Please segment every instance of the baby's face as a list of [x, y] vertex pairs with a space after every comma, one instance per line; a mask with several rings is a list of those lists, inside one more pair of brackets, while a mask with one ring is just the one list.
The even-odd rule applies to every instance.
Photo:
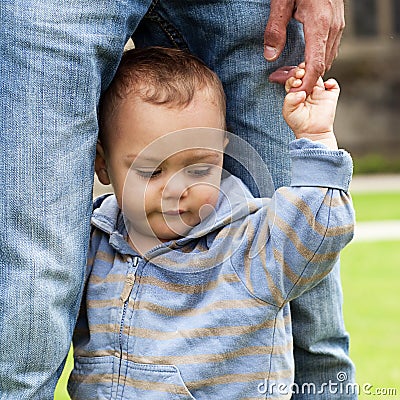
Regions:
[[189, 230], [212, 212], [218, 200], [225, 143], [223, 115], [219, 105], [211, 101], [205, 93], [199, 92], [188, 106], [183, 109], [170, 108], [160, 105], [153, 105], [140, 101], [130, 102], [125, 100], [112, 120], [116, 131], [112, 143], [108, 144], [107, 159], [107, 171], [119, 204], [124, 213], [133, 245], [136, 237], [142, 236], [160, 241], [167, 241], [184, 236]]

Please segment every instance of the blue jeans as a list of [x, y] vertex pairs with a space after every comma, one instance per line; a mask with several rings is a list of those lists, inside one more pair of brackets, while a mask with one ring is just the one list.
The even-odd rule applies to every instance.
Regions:
[[[138, 45], [167, 43], [188, 49], [200, 57], [220, 75], [227, 93], [229, 129], [251, 143], [267, 163], [277, 187], [288, 183], [290, 167], [286, 147], [292, 136], [280, 114], [284, 94], [283, 87], [267, 83], [268, 74], [280, 65], [295, 64], [302, 60], [303, 46], [300, 26], [292, 22], [288, 31], [288, 44], [282, 57], [273, 64], [263, 60], [263, 32], [269, 12], [269, 1], [167, 1], [160, 3], [149, 0], [72, 0], [68, 1], [30, 0], [2, 0], [0, 6], [1, 35], [0, 136], [0, 176], [2, 192], [0, 207], [2, 226], [0, 235], [0, 399], [51, 399], [69, 347], [81, 297], [88, 238], [97, 125], [96, 107], [101, 93], [111, 80], [127, 39], [133, 32]], [[353, 379], [353, 367], [347, 356], [348, 338], [343, 326], [340, 304], [341, 300], [339, 274], [331, 276], [292, 304], [298, 383], [333, 381], [340, 370]], [[317, 397], [333, 399], [332, 394]]]

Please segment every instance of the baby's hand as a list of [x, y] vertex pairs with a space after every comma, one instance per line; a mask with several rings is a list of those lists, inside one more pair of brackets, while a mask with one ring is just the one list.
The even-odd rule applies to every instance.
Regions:
[[311, 94], [307, 96], [306, 91], [294, 92], [289, 92], [293, 88], [300, 87], [305, 73], [305, 66], [303, 62], [297, 68], [293, 76], [288, 79], [285, 85], [286, 95], [283, 107], [283, 115], [286, 121], [295, 134], [297, 139], [306, 138], [323, 143], [332, 149], [337, 149], [336, 139], [333, 130], [333, 126], [336, 108], [340, 90], [338, 83], [334, 79], [330, 79], [324, 82], [320, 76]]

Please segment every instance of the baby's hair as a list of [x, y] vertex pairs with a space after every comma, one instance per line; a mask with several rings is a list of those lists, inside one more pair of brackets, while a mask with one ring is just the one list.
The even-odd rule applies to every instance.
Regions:
[[100, 135], [104, 133], [106, 122], [112, 115], [123, 100], [136, 98], [149, 103], [174, 108], [184, 108], [191, 102], [196, 92], [203, 89], [208, 90], [211, 100], [221, 106], [221, 113], [225, 121], [226, 100], [222, 85], [216, 74], [211, 70], [199, 59], [189, 53], [177, 49], [157, 47], [146, 47], [148, 48], [130, 49], [124, 53], [112, 82], [100, 99], [99, 113]]

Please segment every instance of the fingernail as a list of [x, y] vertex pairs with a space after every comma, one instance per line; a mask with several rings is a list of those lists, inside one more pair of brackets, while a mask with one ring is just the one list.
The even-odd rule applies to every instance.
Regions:
[[264, 45], [264, 57], [268, 60], [272, 60], [276, 57], [277, 51], [277, 49], [273, 47], [266, 45]]

